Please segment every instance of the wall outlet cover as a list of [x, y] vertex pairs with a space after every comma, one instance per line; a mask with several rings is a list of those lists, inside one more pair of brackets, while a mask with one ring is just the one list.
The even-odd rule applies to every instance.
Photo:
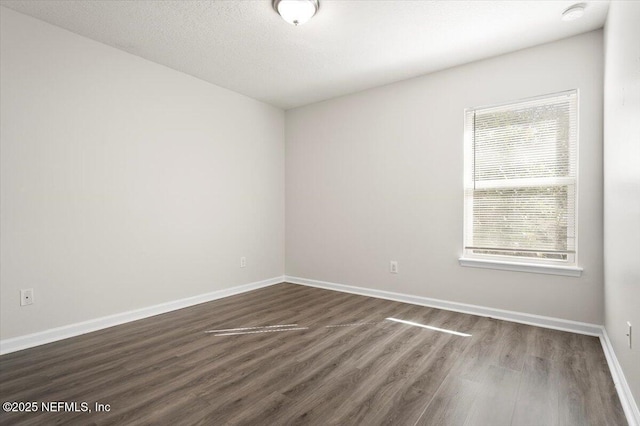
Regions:
[[25, 306], [30, 305], [34, 303], [34, 290], [31, 288], [27, 289], [21, 289], [20, 292], [20, 304], [21, 306]]

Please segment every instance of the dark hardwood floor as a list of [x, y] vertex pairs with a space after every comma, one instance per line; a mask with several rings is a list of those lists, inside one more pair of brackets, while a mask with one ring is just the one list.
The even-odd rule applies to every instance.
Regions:
[[[80, 336], [0, 357], [0, 401], [38, 401], [38, 413], [0, 413], [1, 424], [119, 424], [287, 425], [300, 424], [335, 425], [627, 425], [598, 338], [447, 311], [289, 284], [274, 286]], [[41, 403], [57, 401], [87, 403], [92, 412], [42, 412]], [[95, 403], [109, 404], [110, 411], [95, 412]], [[393, 318], [440, 329], [436, 330], [385, 319]], [[469, 335], [449, 334], [446, 330]]]

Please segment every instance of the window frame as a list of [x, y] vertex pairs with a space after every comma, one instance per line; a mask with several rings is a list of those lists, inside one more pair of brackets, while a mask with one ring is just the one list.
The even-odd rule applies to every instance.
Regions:
[[[489, 105], [478, 106], [465, 109], [463, 117], [464, 129], [464, 161], [463, 200], [464, 204], [463, 219], [463, 235], [462, 254], [459, 258], [460, 266], [515, 271], [580, 277], [583, 269], [578, 266], [578, 219], [579, 157], [579, 112], [580, 98], [578, 89], [574, 89]], [[467, 210], [474, 208], [467, 198], [470, 188], [477, 189], [478, 182], [474, 183], [473, 174], [474, 138], [475, 124], [473, 120], [469, 120], [469, 115], [482, 110], [512, 106], [516, 108], [523, 103], [555, 98], [564, 95], [575, 95], [575, 109], [576, 113], [575, 132], [575, 178], [569, 177], [539, 178], [527, 180], [530, 185], [533, 180], [540, 186], [562, 182], [568, 182], [567, 188], [573, 187], [575, 204], [573, 217], [568, 218], [573, 222], [575, 252], [568, 255], [566, 260], [554, 259], [540, 259], [504, 254], [483, 254], [475, 253], [466, 247], [467, 237], [473, 230], [473, 215]], [[482, 182], [483, 189], [501, 188], [518, 188], [512, 184], [525, 179], [513, 179], [506, 181]]]

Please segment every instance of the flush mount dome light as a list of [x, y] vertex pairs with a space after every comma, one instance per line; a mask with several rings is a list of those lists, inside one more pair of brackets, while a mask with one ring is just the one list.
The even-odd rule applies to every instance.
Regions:
[[562, 21], [572, 21], [580, 18], [584, 15], [585, 9], [585, 3], [580, 3], [571, 6], [564, 11], [562, 15]]
[[317, 11], [319, 7], [318, 0], [274, 0], [273, 3], [274, 8], [286, 22], [296, 26], [303, 24], [311, 19]]

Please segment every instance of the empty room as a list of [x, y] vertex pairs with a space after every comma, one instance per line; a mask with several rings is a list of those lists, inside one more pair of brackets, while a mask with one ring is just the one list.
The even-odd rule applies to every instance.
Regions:
[[510, 0], [0, 0], [0, 425], [256, 425], [533, 426], [640, 425], [640, 1]]

